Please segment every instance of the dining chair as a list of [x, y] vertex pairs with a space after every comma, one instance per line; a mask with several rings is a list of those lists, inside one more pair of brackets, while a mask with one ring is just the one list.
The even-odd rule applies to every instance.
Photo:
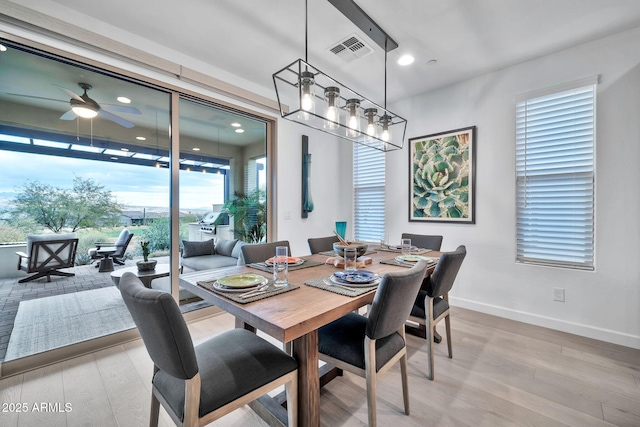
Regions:
[[334, 235], [332, 236], [317, 238], [309, 238], [308, 243], [311, 254], [316, 254], [322, 252], [333, 251], [333, 243], [340, 241], [337, 236]]
[[406, 233], [402, 233], [401, 239], [411, 239], [411, 245], [420, 248], [429, 249], [437, 251], [440, 251], [442, 243], [443, 236], [437, 235], [426, 235]]
[[194, 347], [187, 325], [174, 299], [168, 293], [146, 288], [134, 274], [127, 272], [121, 278], [119, 288], [123, 299], [138, 329], [147, 350], [154, 364], [150, 418], [150, 427], [158, 426], [160, 403], [178, 426], [203, 426], [262, 396], [275, 388], [285, 385], [289, 425], [297, 425], [297, 361], [263, 339], [245, 329], [234, 329], [216, 336]]
[[447, 343], [449, 358], [452, 358], [452, 349], [450, 319], [450, 309], [448, 301], [448, 294], [452, 287], [466, 254], [466, 249], [465, 245], [460, 245], [455, 251], [442, 253], [433, 273], [426, 280], [426, 286], [420, 289], [408, 319], [426, 327], [426, 334], [428, 365], [428, 376], [430, 380], [434, 380], [434, 358], [433, 339], [436, 324], [443, 319], [445, 320]]
[[275, 256], [275, 248], [278, 246], [286, 246], [290, 257], [291, 253], [289, 241], [277, 241], [277, 242], [253, 244], [248, 244], [241, 247], [243, 258], [245, 264], [260, 263], [270, 258]]
[[427, 268], [427, 262], [423, 260], [410, 269], [399, 272], [387, 273], [382, 277], [367, 317], [352, 312], [320, 328], [318, 335], [319, 358], [339, 368], [366, 378], [369, 427], [376, 427], [376, 377], [381, 375], [398, 361], [400, 361], [404, 405], [405, 413], [410, 415], [407, 370], [407, 357], [404, 324], [409, 314]]

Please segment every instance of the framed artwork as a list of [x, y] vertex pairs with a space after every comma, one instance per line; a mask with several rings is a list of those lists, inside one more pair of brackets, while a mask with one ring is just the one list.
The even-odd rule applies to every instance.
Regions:
[[476, 126], [408, 139], [411, 146], [409, 152], [410, 192], [409, 221], [428, 222], [441, 222], [475, 224], [475, 160]]

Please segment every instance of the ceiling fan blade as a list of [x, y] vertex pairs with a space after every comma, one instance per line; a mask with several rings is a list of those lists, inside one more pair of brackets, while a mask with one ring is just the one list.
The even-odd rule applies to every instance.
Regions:
[[7, 94], [7, 95], [14, 96], [29, 98], [47, 100], [51, 101], [62, 102], [68, 104], [68, 100], [62, 100], [44, 97], [35, 96], [22, 94], [8, 93]]
[[131, 128], [135, 126], [134, 124], [120, 117], [105, 110], [101, 108], [98, 112], [98, 115], [103, 117], [104, 118], [114, 122], [126, 128]]
[[58, 85], [54, 84], [51, 85], [53, 85], [68, 95], [72, 98], [84, 103], [85, 101], [83, 98], [70, 90]]
[[74, 110], [69, 110], [60, 117], [61, 120], [73, 120], [77, 118], [77, 115], [72, 111]]
[[100, 106], [103, 109], [113, 113], [124, 113], [141, 115], [141, 112], [137, 108], [129, 106], [118, 105], [114, 104], [105, 104], [101, 103]]

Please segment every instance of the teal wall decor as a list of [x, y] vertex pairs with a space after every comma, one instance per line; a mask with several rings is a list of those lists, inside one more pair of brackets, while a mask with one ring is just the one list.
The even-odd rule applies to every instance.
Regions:
[[308, 218], [308, 213], [313, 211], [314, 207], [310, 189], [310, 177], [311, 159], [311, 155], [308, 151], [308, 136], [304, 135], [302, 137], [302, 209], [301, 218]]

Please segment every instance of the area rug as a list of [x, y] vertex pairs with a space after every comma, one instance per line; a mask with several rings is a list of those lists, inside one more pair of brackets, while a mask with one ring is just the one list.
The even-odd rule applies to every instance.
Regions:
[[122, 331], [136, 327], [121, 297], [119, 290], [114, 286], [98, 289], [42, 298], [20, 302], [5, 357], [5, 361], [16, 359]]

